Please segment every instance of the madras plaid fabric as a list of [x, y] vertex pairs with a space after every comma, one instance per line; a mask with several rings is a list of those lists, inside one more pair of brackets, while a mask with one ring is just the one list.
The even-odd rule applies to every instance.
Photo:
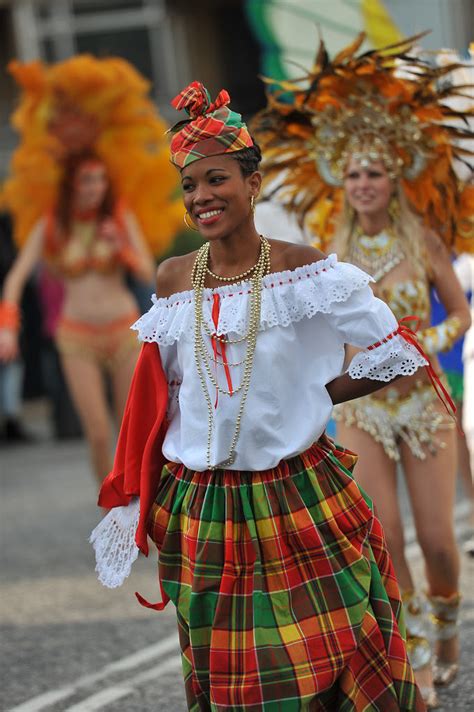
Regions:
[[227, 712], [367, 711], [392, 712], [425, 709], [406, 655], [400, 596], [380, 524], [350, 474], [357, 456], [340, 449], [325, 437], [300, 456], [281, 462], [277, 468], [261, 472], [216, 471], [193, 472], [181, 465], [169, 464], [163, 470], [158, 493], [149, 518], [149, 533], [160, 550], [159, 567], [162, 586], [176, 606], [188, 707], [190, 711]]
[[171, 143], [171, 161], [180, 168], [184, 167], [197, 160], [207, 157], [241, 150], [254, 144], [245, 124], [242, 120], [241, 115], [226, 107], [231, 98], [226, 90], [221, 90], [215, 102], [211, 103], [209, 93], [201, 83], [193, 82], [175, 97], [171, 103], [178, 111], [185, 108], [191, 119], [176, 124], [171, 130], [174, 134]]

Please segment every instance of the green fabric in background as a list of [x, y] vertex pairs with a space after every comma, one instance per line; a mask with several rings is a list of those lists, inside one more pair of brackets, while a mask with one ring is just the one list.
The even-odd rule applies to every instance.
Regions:
[[443, 369], [446, 376], [451, 394], [453, 399], [457, 402], [462, 402], [463, 398], [463, 374], [457, 371]]

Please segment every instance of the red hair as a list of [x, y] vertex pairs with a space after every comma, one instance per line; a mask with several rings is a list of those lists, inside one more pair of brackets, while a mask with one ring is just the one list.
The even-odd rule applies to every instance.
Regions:
[[[93, 163], [105, 166], [104, 162], [93, 152], [89, 151], [69, 156], [63, 162], [64, 173], [59, 186], [58, 195], [58, 201], [56, 207], [56, 218], [60, 231], [63, 236], [67, 236], [71, 226], [73, 210], [73, 201], [75, 189], [74, 183], [80, 168], [86, 163]], [[108, 178], [108, 185], [102, 202], [98, 209], [98, 220], [101, 221], [113, 215], [116, 207], [116, 201], [110, 181]]]

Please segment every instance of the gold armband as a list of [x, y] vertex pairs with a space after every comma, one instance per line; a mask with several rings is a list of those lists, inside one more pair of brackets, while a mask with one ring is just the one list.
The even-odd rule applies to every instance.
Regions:
[[434, 355], [440, 352], [448, 351], [460, 337], [460, 328], [461, 324], [460, 319], [456, 316], [448, 318], [439, 324], [435, 326], [428, 327], [417, 334], [419, 341], [426, 352], [430, 355]]

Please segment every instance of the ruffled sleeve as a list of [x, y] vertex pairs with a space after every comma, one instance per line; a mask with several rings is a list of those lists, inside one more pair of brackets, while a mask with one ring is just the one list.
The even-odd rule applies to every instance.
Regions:
[[397, 320], [387, 305], [373, 294], [372, 289], [368, 285], [354, 291], [345, 301], [332, 304], [331, 314], [327, 317], [346, 343], [364, 349], [354, 356], [348, 368], [349, 375], [355, 379], [367, 378], [387, 382], [400, 375], [406, 376], [414, 373], [421, 367], [427, 366], [428, 362], [419, 351], [400, 334]]

